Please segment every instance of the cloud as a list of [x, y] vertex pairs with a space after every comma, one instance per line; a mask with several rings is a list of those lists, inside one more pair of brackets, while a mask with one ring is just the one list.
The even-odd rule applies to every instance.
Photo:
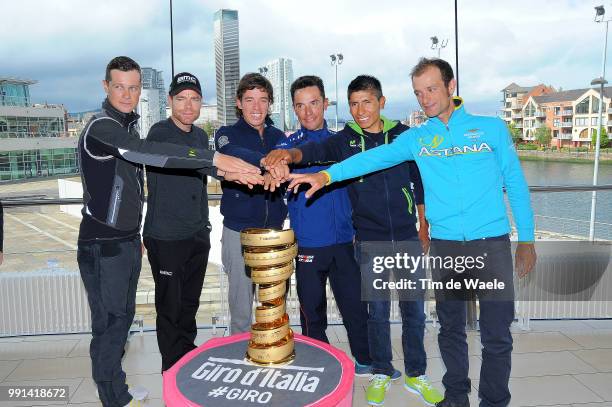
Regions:
[[[213, 36], [213, 13], [221, 7], [239, 10], [241, 73], [254, 71], [271, 59], [283, 56], [293, 58], [295, 76], [315, 73], [323, 78], [330, 96], [335, 97], [334, 70], [328, 57], [331, 53], [342, 52], [346, 58], [338, 71], [341, 116], [347, 117], [345, 89], [351, 79], [364, 72], [380, 78], [388, 100], [387, 115], [404, 118], [416, 104], [410, 85], [409, 71], [421, 56], [435, 56], [430, 39], [433, 35], [450, 40], [440, 54], [455, 65], [455, 56], [453, 0], [444, 0], [427, 3], [399, 0], [373, 2], [360, 0], [348, 1], [238, 0], [175, 0], [173, 13], [175, 70], [195, 73], [204, 85], [205, 100], [214, 102], [215, 82]], [[0, 27], [2, 64], [0, 75], [24, 77], [40, 80], [30, 89], [35, 102], [63, 103], [72, 111], [97, 108], [103, 95], [99, 82], [109, 59], [117, 55], [130, 55], [142, 65], [162, 70], [167, 85], [171, 78], [168, 0], [111, 0], [103, 3], [72, 0], [42, 1], [23, 0], [3, 3], [3, 23]], [[595, 2], [518, 0], [511, 2], [459, 1], [459, 73], [461, 94], [484, 113], [493, 113], [499, 109], [500, 90], [512, 81], [526, 86], [543, 83], [566, 89], [589, 86], [590, 80], [600, 74], [603, 25], [593, 23]]]

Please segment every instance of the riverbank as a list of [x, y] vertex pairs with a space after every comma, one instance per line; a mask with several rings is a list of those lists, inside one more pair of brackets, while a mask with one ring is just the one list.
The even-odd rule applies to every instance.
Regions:
[[[573, 163], [593, 163], [595, 154], [591, 151], [585, 152], [575, 151], [569, 152], [549, 150], [545, 151], [531, 150], [520, 150], [519, 148], [518, 153], [520, 160], [527, 161], [547, 161]], [[612, 165], [612, 153], [606, 151], [601, 153], [599, 163], [605, 165]]]

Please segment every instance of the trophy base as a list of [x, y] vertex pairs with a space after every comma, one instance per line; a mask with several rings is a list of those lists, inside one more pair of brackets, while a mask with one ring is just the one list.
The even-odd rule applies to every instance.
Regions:
[[245, 355], [245, 359], [249, 362], [256, 365], [261, 366], [278, 366], [290, 364], [295, 359], [296, 355], [295, 356], [295, 351], [292, 351], [291, 354], [284, 358], [278, 361], [272, 361], [274, 362], [266, 361], [259, 361], [255, 359], [251, 358], [247, 351]]

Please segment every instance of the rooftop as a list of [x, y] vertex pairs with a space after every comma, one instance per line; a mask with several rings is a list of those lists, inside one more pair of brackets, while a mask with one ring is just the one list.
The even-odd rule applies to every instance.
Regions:
[[29, 85], [37, 83], [39, 81], [34, 80], [18, 78], [14, 77], [8, 77], [0, 76], [0, 83], [5, 83], [22, 84]]

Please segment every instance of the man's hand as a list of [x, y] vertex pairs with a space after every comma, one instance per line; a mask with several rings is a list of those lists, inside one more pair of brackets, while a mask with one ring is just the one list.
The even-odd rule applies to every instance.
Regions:
[[298, 149], [291, 149], [287, 150], [283, 149], [276, 149], [278, 150], [273, 150], [265, 157], [261, 160], [261, 164], [266, 167], [267, 170], [279, 164], [294, 164], [300, 162], [302, 157], [301, 151]]
[[263, 175], [264, 180], [263, 187], [264, 185], [264, 190], [269, 190], [270, 192], [274, 192], [280, 185], [285, 180], [280, 180], [273, 177], [271, 173], [267, 172]]
[[429, 228], [429, 224], [426, 219], [425, 214], [425, 204], [417, 204], [417, 214], [419, 222], [419, 226], [418, 237], [421, 243], [423, 250], [424, 254], [428, 253], [430, 243]]
[[267, 171], [268, 170], [272, 177], [279, 181], [279, 183], [285, 182], [288, 178], [290, 172], [289, 168], [287, 164], [280, 163], [276, 165], [271, 167], [266, 167]]
[[253, 174], [233, 172], [226, 172], [223, 176], [224, 180], [239, 183], [237, 184], [247, 185], [251, 189], [256, 185], [264, 185], [264, 177], [259, 174]]
[[223, 171], [230, 173], [260, 174], [261, 172], [259, 168], [244, 161], [242, 159], [216, 152], [214, 158], [214, 166]]
[[429, 248], [430, 244], [429, 227], [429, 225], [427, 221], [419, 221], [419, 224], [418, 237], [421, 243], [423, 249], [423, 253], [428, 253]]
[[518, 276], [522, 278], [528, 274], [532, 271], [535, 265], [537, 256], [535, 250], [533, 243], [519, 243], [516, 250], [515, 259], [515, 269]]
[[297, 193], [300, 185], [303, 184], [310, 184], [311, 188], [306, 191], [305, 196], [306, 198], [310, 198], [316, 192], [326, 185], [328, 181], [327, 177], [324, 173], [318, 172], [319, 173], [301, 174], [290, 174], [288, 178], [292, 180], [287, 188], [292, 189], [294, 193]]

